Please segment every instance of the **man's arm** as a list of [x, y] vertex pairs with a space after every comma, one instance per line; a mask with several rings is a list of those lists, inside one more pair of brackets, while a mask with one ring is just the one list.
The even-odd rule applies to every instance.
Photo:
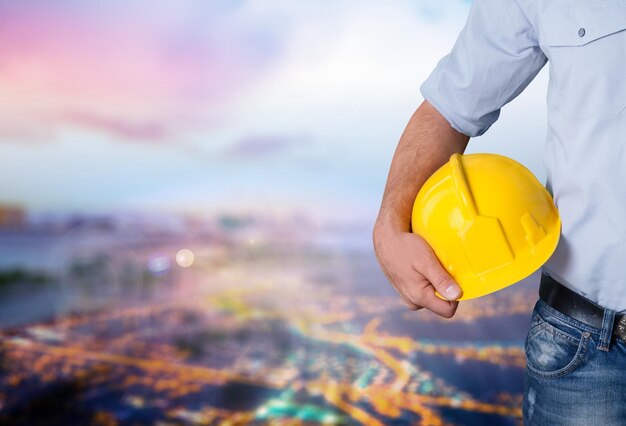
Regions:
[[[469, 137], [455, 130], [446, 120], [428, 101], [424, 101], [414, 113], [401, 136], [392, 161], [378, 217], [373, 232], [374, 249], [378, 260], [385, 275], [401, 296], [410, 309], [415, 310], [425, 307], [439, 315], [448, 318], [453, 317], [458, 305], [454, 300], [461, 296], [460, 288], [441, 265], [430, 247], [422, 237], [411, 233], [410, 222], [413, 203], [416, 196], [423, 183], [442, 165], [447, 162], [452, 154], [465, 152]], [[451, 301], [445, 301], [435, 296], [434, 289]]]

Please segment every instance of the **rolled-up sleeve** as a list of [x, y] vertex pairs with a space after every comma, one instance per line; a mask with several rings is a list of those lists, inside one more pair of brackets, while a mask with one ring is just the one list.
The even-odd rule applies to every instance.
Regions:
[[499, 117], [501, 108], [517, 96], [533, 79], [545, 64], [547, 60], [539, 45], [534, 28], [524, 14], [516, 0], [474, 0], [466, 23], [449, 54], [442, 58], [420, 88], [422, 96], [431, 103], [457, 131], [471, 137], [482, 135]]

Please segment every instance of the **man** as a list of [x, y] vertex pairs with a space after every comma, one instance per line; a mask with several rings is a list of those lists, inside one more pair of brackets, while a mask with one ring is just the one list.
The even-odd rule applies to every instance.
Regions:
[[[523, 419], [527, 425], [626, 424], [626, 321], [621, 312], [626, 309], [626, 103], [626, 0], [474, 0], [466, 23], [450, 53], [443, 58], [420, 88], [425, 99], [410, 119], [394, 155], [373, 236], [376, 254], [384, 273], [411, 310], [426, 308], [441, 316], [451, 318], [457, 309], [461, 290], [439, 262], [424, 239], [410, 232], [411, 206], [422, 183], [454, 153], [463, 153], [470, 137], [481, 135], [498, 119], [501, 108], [520, 93], [549, 61], [548, 130], [544, 160], [547, 173], [547, 189], [552, 193], [562, 220], [561, 238], [554, 254], [544, 266], [540, 287], [525, 345], [527, 363], [524, 379]], [[449, 301], [435, 297], [435, 289]]]

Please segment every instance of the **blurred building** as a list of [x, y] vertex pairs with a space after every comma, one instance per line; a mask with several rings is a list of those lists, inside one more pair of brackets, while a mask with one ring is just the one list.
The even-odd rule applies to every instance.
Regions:
[[26, 218], [26, 213], [24, 209], [18, 206], [4, 205], [0, 204], [0, 229], [20, 229], [25, 226]]

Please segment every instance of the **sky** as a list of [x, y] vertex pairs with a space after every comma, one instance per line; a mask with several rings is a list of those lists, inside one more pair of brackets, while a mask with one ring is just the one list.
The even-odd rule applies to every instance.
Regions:
[[[85, 212], [163, 210], [206, 212], [222, 211], [274, 213], [301, 211], [324, 220], [339, 217], [370, 221], [377, 212], [393, 152], [407, 121], [422, 99], [418, 89], [440, 58], [448, 53], [464, 23], [471, 3], [463, 0], [332, 1], [299, 0], [127, 1], [89, 2], [62, 0], [53, 2], [0, 0], [0, 204], [18, 204], [32, 211], [81, 211]], [[471, 141], [467, 152], [496, 152], [515, 158], [544, 180], [542, 156], [545, 137], [547, 72], [545, 68], [522, 95], [504, 108], [500, 118], [485, 135]]]

